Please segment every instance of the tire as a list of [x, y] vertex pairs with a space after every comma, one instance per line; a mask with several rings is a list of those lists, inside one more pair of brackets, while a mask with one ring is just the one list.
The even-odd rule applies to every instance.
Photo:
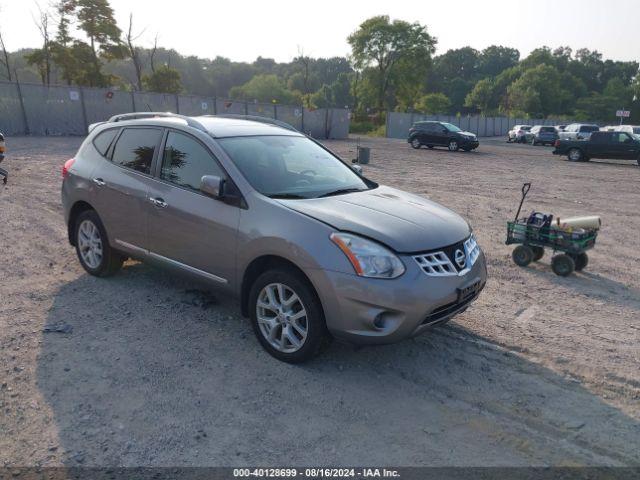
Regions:
[[534, 253], [531, 247], [524, 245], [519, 245], [513, 250], [512, 255], [513, 260], [518, 266], [525, 267], [529, 265], [533, 261], [534, 257]]
[[449, 151], [450, 151], [454, 152], [459, 150], [459, 144], [457, 140], [450, 140], [448, 147]]
[[[253, 329], [262, 347], [276, 359], [289, 363], [299, 363], [307, 361], [319, 354], [330, 343], [331, 337], [328, 331], [321, 303], [315, 291], [306, 278], [293, 269], [283, 267], [266, 271], [257, 278], [251, 287], [249, 295], [249, 310]], [[294, 294], [297, 298], [292, 304], [284, 307], [281, 294], [286, 302], [292, 301]], [[292, 319], [303, 311], [306, 313], [301, 318]], [[270, 339], [268, 334], [274, 331], [274, 338]], [[262, 307], [259, 305], [268, 305], [274, 303], [273, 307]], [[285, 328], [290, 332], [284, 335]], [[272, 323], [263, 321], [268, 318]], [[296, 346], [294, 340], [301, 343]]]
[[411, 139], [410, 143], [412, 148], [416, 149], [420, 149], [420, 148], [422, 145], [417, 137], [415, 137]]
[[559, 254], [552, 258], [551, 266], [554, 273], [559, 276], [565, 277], [569, 275], [574, 272], [575, 268], [575, 263], [572, 257], [566, 254]]
[[110, 247], [108, 241], [108, 237], [105, 229], [97, 213], [93, 210], [88, 210], [83, 212], [76, 218], [74, 228], [76, 251], [79, 260], [82, 266], [89, 274], [99, 277], [107, 277], [116, 273], [121, 267], [126, 258]]
[[587, 254], [585, 253], [580, 253], [582, 254], [575, 255], [574, 258], [575, 267], [575, 271], [582, 271], [588, 265], [589, 259]]
[[584, 157], [584, 155], [582, 151], [578, 148], [572, 148], [567, 152], [567, 157], [569, 161], [576, 162], [583, 161]]
[[532, 247], [531, 248], [533, 252], [533, 261], [536, 262], [543, 258], [545, 252], [543, 247], [539, 247], [536, 246]]
[[535, 139], [535, 137], [533, 137], [531, 142], [532, 146], [537, 146], [538, 144]]

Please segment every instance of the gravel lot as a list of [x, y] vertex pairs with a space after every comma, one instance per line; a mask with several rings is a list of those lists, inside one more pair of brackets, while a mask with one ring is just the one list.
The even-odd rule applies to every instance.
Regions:
[[[430, 197], [468, 217], [488, 258], [490, 278], [484, 293], [471, 309], [432, 333], [397, 345], [357, 349], [336, 343], [319, 359], [302, 366], [283, 365], [263, 352], [234, 300], [150, 266], [131, 262], [115, 278], [98, 279], [85, 275], [66, 239], [59, 197], [60, 167], [82, 141], [77, 138], [12, 138], [8, 140], [10, 183], [0, 191], [0, 466], [68, 466], [393, 465], [639, 465], [640, 461], [640, 257], [637, 243], [640, 226], [640, 168], [630, 164], [607, 162], [573, 164], [552, 156], [549, 148], [507, 144], [501, 139], [484, 140], [478, 152], [453, 154], [443, 150], [412, 150], [403, 140], [363, 139], [372, 149], [372, 162], [364, 171], [372, 179]], [[599, 214], [605, 223], [586, 272], [561, 279], [550, 271], [548, 254], [540, 263], [522, 270], [510, 261], [511, 248], [504, 245], [505, 223], [515, 213], [523, 180], [534, 183], [524, 210], [536, 209], [560, 215]], [[346, 159], [354, 156], [355, 140], [326, 142]], [[72, 332], [43, 332], [45, 326], [70, 325]]]

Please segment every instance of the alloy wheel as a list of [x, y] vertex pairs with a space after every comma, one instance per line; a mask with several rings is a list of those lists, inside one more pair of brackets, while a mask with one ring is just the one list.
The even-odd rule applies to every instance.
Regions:
[[260, 332], [273, 348], [284, 353], [292, 353], [301, 349], [306, 341], [308, 333], [308, 321], [306, 309], [301, 299], [293, 289], [281, 283], [272, 283], [265, 286], [259, 293], [256, 306], [256, 315]]
[[89, 219], [83, 220], [78, 229], [77, 240], [80, 253], [82, 259], [89, 268], [94, 269], [98, 268], [102, 262], [103, 256], [103, 250], [102, 239], [98, 227]]

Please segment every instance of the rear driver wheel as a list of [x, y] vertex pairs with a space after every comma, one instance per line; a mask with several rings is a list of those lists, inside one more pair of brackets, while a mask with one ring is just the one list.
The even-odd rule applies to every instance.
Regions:
[[97, 213], [93, 210], [88, 210], [81, 213], [75, 221], [75, 237], [76, 251], [80, 262], [83, 267], [89, 274], [100, 277], [104, 277], [113, 275], [120, 269], [125, 258], [110, 247], [105, 229]]
[[414, 137], [411, 141], [410, 143], [412, 148], [416, 149], [420, 149], [421, 145], [421, 144], [420, 140], [416, 137]]

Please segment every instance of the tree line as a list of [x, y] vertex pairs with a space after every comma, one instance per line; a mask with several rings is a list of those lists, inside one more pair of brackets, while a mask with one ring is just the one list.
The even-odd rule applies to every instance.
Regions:
[[59, 0], [52, 8], [39, 8], [34, 20], [42, 39], [42, 47], [8, 52], [0, 31], [0, 78], [88, 86], [224, 97], [249, 101], [304, 105], [308, 107], [346, 107], [354, 111], [357, 120], [375, 127], [383, 122], [385, 110], [462, 115], [477, 113], [537, 118], [554, 116], [588, 120], [614, 121], [615, 110], [629, 108], [639, 121], [640, 76], [638, 62], [607, 60], [596, 50], [540, 47], [522, 59], [518, 49], [504, 46], [490, 46], [480, 51], [468, 46], [436, 55], [437, 39], [431, 35], [425, 25], [377, 16], [365, 20], [347, 39], [352, 52], [346, 57], [311, 58], [301, 49], [291, 62], [279, 62], [259, 56], [254, 62], [236, 62], [221, 56], [210, 59], [182, 55], [176, 50], [159, 47], [157, 34], [151, 46], [142, 47], [140, 39], [147, 29], [138, 29], [131, 14], [126, 29], [119, 28], [108, 0]]

